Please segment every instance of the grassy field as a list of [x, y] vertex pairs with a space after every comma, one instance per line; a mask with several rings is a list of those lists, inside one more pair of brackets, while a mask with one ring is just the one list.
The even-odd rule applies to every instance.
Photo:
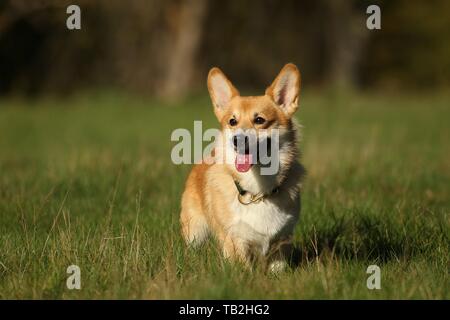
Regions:
[[[16, 99], [0, 99], [0, 298], [76, 299], [83, 298], [135, 298], [144, 299], [201, 298], [298, 299], [309, 298], [410, 299], [450, 299], [449, 263], [450, 207], [450, 94], [421, 96], [325, 95], [311, 93], [302, 99], [298, 119], [304, 127], [302, 137], [303, 162], [308, 172], [302, 195], [303, 207], [300, 222], [296, 230], [295, 241], [301, 253], [301, 263], [297, 268], [275, 277], [257, 269], [250, 273], [223, 260], [213, 240], [198, 250], [187, 250], [180, 239], [178, 220], [180, 197], [189, 165], [174, 166], [170, 159], [172, 129], [182, 127], [193, 129], [193, 120], [203, 120], [204, 129], [217, 125], [207, 96], [190, 99], [180, 105], [165, 105], [152, 100], [113, 94], [86, 94], [68, 99], [45, 99], [33, 102]], [[81, 267], [81, 290], [68, 290], [66, 269], [71, 263]], [[366, 269], [371, 263], [381, 267], [381, 290], [368, 290]]]

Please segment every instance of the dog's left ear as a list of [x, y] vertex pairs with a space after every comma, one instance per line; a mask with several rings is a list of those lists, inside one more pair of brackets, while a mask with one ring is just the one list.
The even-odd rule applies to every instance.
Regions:
[[290, 118], [298, 108], [298, 101], [300, 90], [301, 77], [298, 68], [294, 64], [290, 63], [284, 66], [278, 75], [270, 86], [266, 90], [265, 94], [271, 98], [287, 115]]

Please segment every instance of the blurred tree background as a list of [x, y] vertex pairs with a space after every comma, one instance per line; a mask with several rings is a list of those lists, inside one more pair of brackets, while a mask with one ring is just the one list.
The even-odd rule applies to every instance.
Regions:
[[[18, 94], [31, 96], [50, 93], [63, 94], [90, 88], [120, 88], [142, 94], [176, 99], [204, 88], [206, 74], [211, 66], [218, 66], [242, 87], [251, 89], [265, 87], [285, 63], [293, 62], [300, 66], [306, 86], [334, 86], [358, 89], [423, 90], [444, 88], [450, 84], [450, 0], [349, 1], [326, 0], [310, 1], [283, 0], [256, 1], [242, 0], [220, 1], [194, 0], [127, 0], [72, 0], [0, 0], [0, 95]], [[66, 28], [66, 7], [75, 3], [81, 7], [82, 30], [72, 32]], [[367, 30], [366, 25], [366, 7], [374, 3], [381, 7], [381, 30]]]

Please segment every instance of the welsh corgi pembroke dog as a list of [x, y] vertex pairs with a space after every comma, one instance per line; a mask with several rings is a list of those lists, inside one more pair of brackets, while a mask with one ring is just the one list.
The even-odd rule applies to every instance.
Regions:
[[[221, 126], [221, 133], [217, 136], [211, 157], [193, 167], [188, 177], [182, 198], [180, 219], [183, 238], [189, 246], [198, 246], [211, 234], [216, 237], [226, 258], [243, 262], [246, 266], [251, 267], [255, 261], [263, 261], [270, 271], [277, 272], [282, 271], [286, 268], [293, 249], [291, 238], [300, 213], [300, 184], [305, 171], [302, 165], [298, 162], [299, 152], [297, 145], [297, 126], [293, 116], [298, 107], [301, 77], [298, 68], [293, 64], [286, 64], [262, 96], [242, 96], [219, 68], [212, 68], [208, 75], [207, 84], [215, 114]], [[260, 150], [267, 152], [270, 161], [261, 162]], [[277, 133], [275, 151], [273, 137]], [[276, 170], [267, 170], [273, 163]]]

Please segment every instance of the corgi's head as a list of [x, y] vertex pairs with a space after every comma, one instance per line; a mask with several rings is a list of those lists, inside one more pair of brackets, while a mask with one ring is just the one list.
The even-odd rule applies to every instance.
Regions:
[[256, 164], [260, 164], [261, 145], [265, 148], [264, 152], [270, 156], [274, 150], [269, 150], [273, 144], [273, 132], [277, 131], [277, 152], [281, 165], [293, 153], [290, 149], [295, 139], [292, 118], [298, 107], [301, 80], [299, 71], [294, 64], [286, 64], [275, 79], [262, 96], [240, 96], [239, 92], [219, 68], [212, 68], [209, 73], [207, 82], [214, 109], [215, 114], [222, 128], [222, 136], [224, 148], [218, 153], [225, 153], [227, 159], [234, 158], [234, 169], [239, 173], [244, 173], [248, 171]]

